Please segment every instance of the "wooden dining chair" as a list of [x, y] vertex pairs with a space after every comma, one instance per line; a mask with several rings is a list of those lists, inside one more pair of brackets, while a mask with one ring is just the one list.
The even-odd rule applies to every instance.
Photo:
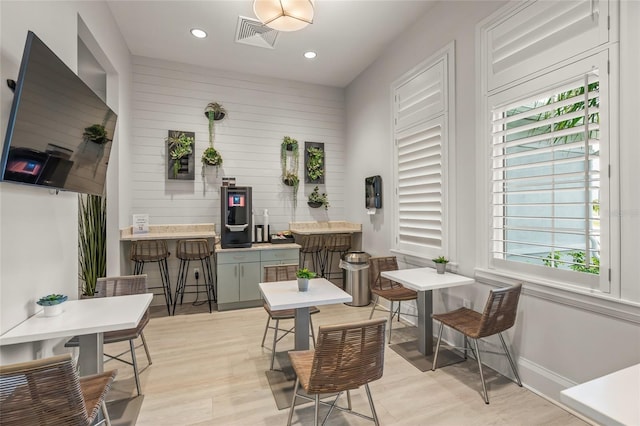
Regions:
[[[381, 272], [398, 270], [397, 260], [395, 256], [386, 256], [382, 257], [371, 257], [369, 260], [369, 277], [370, 291], [375, 297], [370, 315], [371, 320], [375, 311], [381, 309], [377, 307], [378, 303], [380, 297], [389, 300], [390, 304], [389, 315], [389, 323], [388, 342], [390, 345], [392, 331], [393, 319], [396, 315], [399, 322], [400, 318], [401, 308], [401, 301], [417, 300], [417, 292], [413, 290], [405, 288], [401, 284], [381, 276]], [[397, 302], [397, 309], [394, 310], [394, 302]], [[411, 314], [404, 314], [407, 315], [416, 316]]]
[[[273, 370], [277, 343], [285, 336], [295, 331], [295, 325], [288, 329], [283, 329], [279, 326], [281, 320], [295, 319], [295, 309], [277, 310], [271, 310], [266, 301], [263, 306], [268, 315], [267, 321], [261, 344], [263, 348], [268, 330], [272, 329], [274, 333], [273, 342], [271, 349], [272, 354], [270, 365], [270, 370]], [[271, 282], [296, 280], [296, 273], [298, 269], [298, 264], [282, 264], [280, 265], [269, 265], [264, 267], [264, 282]], [[312, 339], [315, 346], [315, 339], [313, 323], [310, 316], [309, 322]], [[308, 309], [310, 315], [320, 312], [318, 307], [312, 306]], [[275, 325], [271, 326], [271, 321], [275, 321]], [[277, 332], [283, 332], [279, 338]]]
[[[369, 383], [382, 377], [384, 364], [385, 336], [386, 319], [377, 319], [353, 323], [319, 327], [318, 340], [315, 350], [289, 352], [289, 357], [296, 376], [294, 391], [287, 424], [291, 424], [297, 398], [313, 400], [315, 404], [314, 425], [318, 424], [319, 407], [321, 403], [330, 407], [323, 421], [325, 422], [334, 409], [354, 414], [379, 424], [370, 390]], [[371, 416], [353, 412], [350, 391], [362, 386], [365, 388], [371, 411]], [[337, 400], [345, 390], [347, 395], [347, 407], [337, 406]], [[331, 404], [320, 400], [321, 394], [333, 394], [338, 393]], [[307, 395], [297, 393], [301, 386]]]
[[106, 424], [111, 425], [104, 400], [118, 371], [114, 370], [90, 376], [79, 377], [70, 353], [49, 358], [9, 365], [0, 366], [0, 426], [25, 426], [29, 425], [56, 426], [67, 426], [92, 425], [101, 410]]
[[[450, 312], [439, 314], [433, 314], [432, 318], [440, 322], [438, 337], [435, 354], [432, 366], [432, 371], [436, 369], [443, 328], [446, 325], [462, 333], [465, 340], [465, 358], [468, 346], [477, 360], [482, 384], [485, 403], [489, 404], [487, 391], [483, 373], [480, 352], [478, 346], [478, 339], [491, 336], [498, 335], [515, 377], [517, 385], [522, 386], [515, 364], [506, 345], [502, 332], [507, 330], [513, 326], [515, 322], [519, 297], [521, 290], [521, 283], [510, 287], [491, 290], [488, 300], [482, 313], [463, 307]], [[468, 337], [474, 341], [474, 347], [468, 345]]]
[[[135, 352], [135, 339], [140, 338], [147, 357], [148, 365], [152, 364], [150, 353], [143, 331], [149, 320], [149, 310], [147, 310], [141, 319], [137, 327], [129, 329], [105, 332], [103, 335], [103, 342], [105, 345], [119, 342], [128, 342], [131, 361], [127, 360], [118, 355], [103, 354], [108, 358], [117, 360], [133, 367], [136, 386], [138, 396], [142, 394], [137, 360]], [[96, 297], [109, 297], [147, 293], [147, 274], [141, 275], [119, 276], [99, 278], [96, 284]], [[69, 340], [65, 345], [67, 347], [75, 347], [79, 346], [79, 340], [77, 336]]]

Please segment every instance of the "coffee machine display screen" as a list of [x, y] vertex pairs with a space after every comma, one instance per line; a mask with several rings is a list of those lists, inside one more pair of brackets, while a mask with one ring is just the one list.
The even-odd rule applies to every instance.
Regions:
[[228, 201], [228, 207], [245, 207], [245, 195], [243, 194], [229, 194]]

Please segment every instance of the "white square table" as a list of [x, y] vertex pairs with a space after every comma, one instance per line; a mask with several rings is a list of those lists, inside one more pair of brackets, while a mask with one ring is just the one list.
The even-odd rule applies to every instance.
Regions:
[[152, 301], [153, 293], [132, 295], [75, 300], [64, 302], [63, 311], [60, 315], [53, 317], [45, 317], [42, 310], [0, 336], [0, 346], [32, 342], [65, 337], [79, 336], [79, 357], [78, 364], [81, 376], [103, 372], [103, 332], [114, 331], [135, 328], [138, 324]]
[[323, 278], [310, 279], [308, 290], [304, 292], [298, 291], [297, 280], [259, 283], [259, 287], [264, 299], [272, 310], [295, 309], [295, 350], [309, 350], [309, 307], [313, 306], [352, 302], [352, 296], [342, 290], [329, 281]]
[[472, 284], [476, 281], [472, 278], [448, 272], [439, 275], [434, 268], [425, 267], [381, 272], [381, 276], [399, 283], [408, 288], [417, 291], [418, 327], [418, 343], [417, 347], [419, 358], [407, 351], [405, 346], [411, 346], [414, 342], [407, 342], [408, 344], [393, 345], [398, 352], [418, 368], [424, 371], [431, 369], [431, 365], [423, 362], [433, 357], [433, 329], [431, 316], [432, 312], [432, 290]]
[[599, 424], [608, 425], [640, 425], [640, 363], [561, 391], [559, 399], [569, 407], [585, 415]]

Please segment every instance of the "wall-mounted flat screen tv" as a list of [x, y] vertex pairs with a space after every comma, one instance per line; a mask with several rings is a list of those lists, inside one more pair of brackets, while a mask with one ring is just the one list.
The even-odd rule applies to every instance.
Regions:
[[107, 167], [117, 120], [116, 114], [60, 59], [32, 32], [28, 32], [8, 123], [1, 160], [1, 176], [3, 181], [42, 186], [75, 192], [102, 195], [104, 191]]

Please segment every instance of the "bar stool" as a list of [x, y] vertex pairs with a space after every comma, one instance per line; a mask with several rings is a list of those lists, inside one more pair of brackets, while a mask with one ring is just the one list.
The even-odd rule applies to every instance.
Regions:
[[334, 253], [338, 253], [341, 258], [351, 247], [351, 234], [331, 234], [325, 239], [324, 252], [324, 259], [322, 267], [322, 276], [329, 280], [332, 274], [332, 261]]
[[[180, 261], [175, 296], [173, 302], [173, 314], [174, 314], [179, 297], [181, 306], [182, 304], [185, 292], [189, 294], [196, 294], [200, 293], [197, 278], [195, 285], [188, 285], [187, 283], [190, 261], [199, 261], [202, 269], [205, 289], [210, 313], [212, 312], [212, 301], [217, 303], [217, 296], [215, 291], [214, 280], [211, 263], [211, 257], [213, 253], [210, 247], [207, 239], [186, 239], [177, 241], [177, 251], [176, 256]], [[187, 286], [196, 286], [196, 291], [185, 291]]]
[[171, 316], [171, 308], [172, 301], [170, 280], [167, 261], [170, 254], [165, 240], [140, 240], [136, 241], [132, 241], [130, 253], [130, 258], [134, 263], [134, 275], [142, 275], [145, 263], [156, 262], [159, 268], [161, 281], [162, 286], [147, 286], [147, 290], [162, 288], [168, 312]]
[[324, 247], [322, 235], [314, 234], [310, 235], [299, 235], [299, 243], [301, 247], [299, 253], [299, 267], [304, 269], [306, 262], [306, 258], [308, 254], [311, 259], [312, 271], [317, 272], [321, 272], [322, 258], [322, 251]]

